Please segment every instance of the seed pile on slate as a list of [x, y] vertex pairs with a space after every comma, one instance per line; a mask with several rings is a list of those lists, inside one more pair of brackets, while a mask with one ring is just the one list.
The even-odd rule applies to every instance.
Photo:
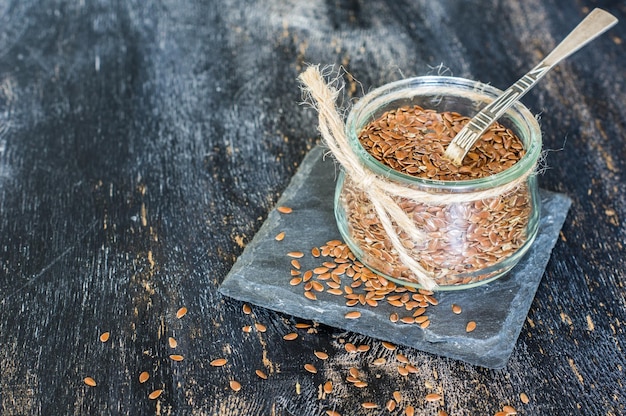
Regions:
[[[393, 312], [388, 319], [397, 324], [415, 324], [425, 329], [431, 323], [426, 314], [428, 308], [436, 306], [438, 302], [432, 292], [396, 284], [376, 274], [359, 262], [346, 244], [339, 240], [331, 240], [319, 247], [310, 248], [310, 255], [318, 262], [317, 266], [310, 269], [303, 269], [302, 264], [307, 254], [302, 251], [291, 251], [286, 254], [290, 265], [289, 284], [293, 286], [302, 286], [304, 296], [312, 301], [316, 301], [319, 294], [326, 293], [337, 296], [343, 296], [346, 306], [376, 307], [385, 302], [397, 308], [397, 312]], [[438, 406], [428, 412], [436, 410], [438, 416], [449, 416], [444, 409], [445, 403], [443, 394], [437, 391], [429, 382], [426, 386], [431, 392], [423, 395], [423, 401], [420, 405], [408, 403], [399, 391], [394, 391], [391, 396], [382, 400], [368, 400], [361, 402], [362, 409], [378, 409], [383, 408], [390, 413], [401, 410], [405, 416], [422, 414], [425, 406]], [[382, 340], [381, 345], [386, 351], [394, 351], [396, 355], [391, 358], [381, 356], [364, 358], [374, 367], [393, 364], [401, 376], [407, 377], [420, 372], [419, 368], [411, 362], [407, 356], [397, 351], [396, 345]], [[344, 380], [351, 386], [358, 389], [365, 389], [369, 388], [368, 374], [351, 365], [347, 370]], [[348, 354], [366, 354], [371, 350], [371, 346], [366, 344], [356, 344], [339, 339]], [[327, 380], [319, 386], [321, 398], [331, 395], [335, 389], [333, 381]], [[298, 321], [294, 326], [296, 330], [306, 330], [310, 333], [314, 332], [314, 325]], [[320, 375], [313, 361], [303, 364], [304, 371], [314, 375]], [[360, 319], [362, 312], [356, 310], [345, 313], [345, 320]], [[322, 361], [329, 359], [329, 352], [314, 350], [312, 355]], [[288, 341], [298, 339], [298, 332], [288, 332], [283, 335], [283, 340]], [[461, 305], [453, 304], [450, 312], [459, 316], [462, 312]], [[327, 409], [324, 413], [328, 416], [343, 416], [336, 409]], [[261, 370], [256, 370], [257, 375], [265, 381], [269, 376]], [[293, 209], [283, 206], [279, 212], [283, 214], [291, 213]], [[244, 332], [252, 332], [252, 325], [247, 325], [242, 328]], [[528, 403], [528, 397], [523, 393], [519, 399], [524, 403]], [[250, 314], [249, 305], [243, 305], [244, 313]], [[512, 406], [503, 406], [502, 411], [511, 411]], [[300, 394], [300, 384], [296, 383], [296, 394]], [[255, 322], [257, 330], [260, 324]], [[277, 242], [284, 241], [281, 237]]]
[[[427, 236], [423, 242], [414, 242], [403, 230], [396, 226], [396, 230], [403, 244], [413, 258], [417, 259], [425, 270], [433, 275], [439, 285], [467, 284], [489, 278], [491, 274], [470, 275], [495, 264], [517, 251], [527, 240], [526, 230], [532, 209], [529, 187], [524, 183], [507, 194], [464, 203], [446, 204], [429, 204], [407, 199], [397, 199], [399, 206]], [[459, 181], [489, 177], [506, 170], [520, 160], [524, 154], [523, 143], [512, 131], [496, 123], [483, 136], [465, 158], [462, 166], [458, 167], [444, 156], [445, 149], [453, 137], [467, 123], [468, 118], [452, 112], [439, 113], [416, 106], [388, 111], [368, 124], [359, 135], [360, 143], [375, 159], [400, 173], [423, 179], [446, 181]], [[412, 272], [401, 262], [366, 193], [348, 176], [345, 180], [340, 202], [346, 214], [348, 228], [353, 242], [363, 253], [362, 259], [375, 269], [386, 275], [413, 283], [418, 281]]]

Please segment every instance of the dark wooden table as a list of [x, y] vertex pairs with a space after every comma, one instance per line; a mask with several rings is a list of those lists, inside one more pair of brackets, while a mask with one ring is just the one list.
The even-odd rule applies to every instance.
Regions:
[[[417, 414], [493, 415], [509, 404], [525, 415], [617, 415], [626, 413], [626, 273], [624, 266], [626, 235], [626, 54], [626, 6], [623, 1], [499, 0], [475, 1], [277, 1], [52, 1], [8, 0], [0, 3], [0, 414], [5, 415], [185, 414], [202, 415], [325, 415], [331, 408], [343, 415], [381, 415], [394, 390], [402, 391], [401, 409], [414, 405]], [[477, 79], [505, 89], [560, 41], [592, 8], [599, 6], [615, 14], [623, 22], [549, 74], [523, 101], [541, 118], [546, 158], [540, 186], [569, 195], [574, 202], [508, 366], [502, 370], [488, 370], [404, 348], [390, 353], [378, 341], [328, 327], [300, 330], [298, 340], [287, 342], [281, 336], [293, 330], [296, 319], [256, 307], [246, 315], [241, 304], [217, 294], [218, 286], [277, 201], [307, 151], [317, 142], [316, 112], [302, 106], [297, 77], [307, 63], [343, 65], [359, 83], [347, 83], [346, 101], [384, 83], [410, 76], [443, 73]], [[405, 377], [397, 374], [395, 352], [403, 353], [420, 371]], [[345, 379], [351, 366], [358, 368], [369, 386], [357, 389]], [[370, 345], [370, 352], [350, 356], [343, 350], [342, 341]], [[429, 392], [443, 393], [443, 402], [428, 403], [423, 399]], [[241, 330], [254, 322], [265, 324], [267, 332]], [[332, 379], [334, 391], [325, 396], [319, 386]], [[213, 367], [208, 363], [219, 357], [228, 358], [225, 367]], [[324, 350], [331, 356], [325, 361], [314, 358], [313, 350]], [[313, 361], [319, 372], [311, 375], [302, 366]], [[155, 401], [147, 397], [156, 388], [164, 391]], [[364, 401], [376, 402], [378, 410], [363, 409]], [[373, 359], [387, 357], [387, 364], [375, 368]], [[175, 313], [184, 305], [189, 313], [178, 320]], [[230, 379], [243, 385], [237, 393], [229, 387]], [[137, 378], [145, 370], [151, 377], [142, 385]], [[98, 383], [94, 388], [83, 384], [88, 375]], [[177, 339], [177, 349], [168, 347], [168, 336]], [[267, 381], [254, 374], [257, 368], [267, 372]], [[169, 358], [174, 352], [185, 357], [180, 363]], [[108, 342], [98, 340], [103, 332], [111, 332]]]

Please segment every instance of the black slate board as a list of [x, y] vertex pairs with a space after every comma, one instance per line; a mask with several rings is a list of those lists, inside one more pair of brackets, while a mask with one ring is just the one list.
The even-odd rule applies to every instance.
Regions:
[[[253, 240], [246, 248], [218, 290], [226, 296], [305, 319], [348, 330], [480, 366], [497, 369], [505, 366], [514, 347], [572, 200], [561, 194], [541, 190], [542, 209], [538, 236], [530, 250], [515, 268], [504, 277], [481, 286], [463, 290], [437, 292], [436, 297], [440, 304], [427, 308], [431, 323], [428, 328], [391, 322], [388, 315], [399, 310], [383, 301], [375, 308], [367, 306], [346, 307], [344, 297], [319, 292], [316, 302], [304, 297], [302, 286], [290, 286], [290, 258], [285, 254], [291, 251], [301, 251], [308, 254], [300, 260], [303, 270], [318, 266], [322, 262], [309, 254], [311, 247], [320, 246], [332, 239], [340, 239], [333, 212], [333, 202], [337, 167], [331, 157], [324, 157], [324, 148], [316, 147], [307, 156], [277, 204], [292, 207], [293, 213], [285, 215], [273, 210]], [[344, 317], [345, 313], [358, 309], [363, 314], [359, 319], [349, 320]], [[468, 321], [474, 321], [478, 324], [474, 332], [466, 333], [465, 328]], [[451, 309], [452, 304], [459, 304], [464, 311], [456, 316]], [[274, 236], [283, 231], [287, 234], [283, 241], [276, 241]], [[347, 285], [353, 280], [345, 277]]]

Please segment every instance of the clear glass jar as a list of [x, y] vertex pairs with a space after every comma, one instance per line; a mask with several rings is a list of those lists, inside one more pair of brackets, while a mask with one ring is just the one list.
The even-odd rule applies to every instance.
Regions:
[[[346, 124], [346, 133], [351, 147], [365, 167], [378, 175], [403, 186], [437, 195], [447, 194], [462, 195], [463, 202], [435, 203], [393, 197], [399, 206], [412, 218], [417, 228], [428, 236], [424, 241], [414, 242], [398, 228], [398, 235], [409, 254], [425, 269], [438, 285], [440, 291], [472, 287], [501, 277], [516, 265], [529, 248], [537, 234], [540, 210], [540, 202], [535, 172], [542, 145], [540, 128], [535, 118], [528, 109], [518, 102], [498, 121], [521, 139], [525, 152], [523, 157], [504, 171], [483, 178], [459, 181], [445, 181], [420, 178], [399, 172], [381, 163], [363, 148], [358, 138], [360, 132], [366, 125], [388, 111], [408, 105], [415, 105], [440, 112], [452, 111], [471, 117], [502, 92], [498, 89], [471, 80], [449, 77], [428, 76], [401, 80], [381, 87], [365, 95], [350, 111]], [[377, 273], [399, 284], [419, 287], [417, 278], [399, 259], [397, 252], [386, 235], [365, 192], [342, 171], [337, 182], [334, 205], [336, 219], [340, 233], [359, 261]], [[483, 191], [498, 190], [516, 182], [520, 182], [504, 193], [480, 199], [474, 197]]]

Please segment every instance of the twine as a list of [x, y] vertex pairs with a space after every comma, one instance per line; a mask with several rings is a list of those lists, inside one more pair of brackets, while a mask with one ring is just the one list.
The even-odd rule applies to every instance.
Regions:
[[335, 106], [340, 91], [333, 88], [324, 81], [318, 66], [309, 66], [299, 77], [305, 93], [313, 100], [311, 104], [318, 110], [319, 130], [324, 143], [352, 181], [365, 193], [372, 204], [385, 231], [400, 260], [417, 278], [420, 285], [429, 290], [438, 288], [433, 275], [423, 268], [419, 262], [412, 257], [402, 243], [398, 234], [394, 228], [393, 222], [408, 235], [415, 243], [426, 241], [426, 234], [416, 227], [414, 223], [395, 201], [393, 197], [413, 200], [420, 203], [439, 204], [464, 203], [498, 196], [512, 191], [527, 179], [528, 173], [507, 184], [482, 191], [454, 194], [436, 194], [408, 187], [376, 174], [364, 165], [350, 145], [345, 132], [345, 125]]

